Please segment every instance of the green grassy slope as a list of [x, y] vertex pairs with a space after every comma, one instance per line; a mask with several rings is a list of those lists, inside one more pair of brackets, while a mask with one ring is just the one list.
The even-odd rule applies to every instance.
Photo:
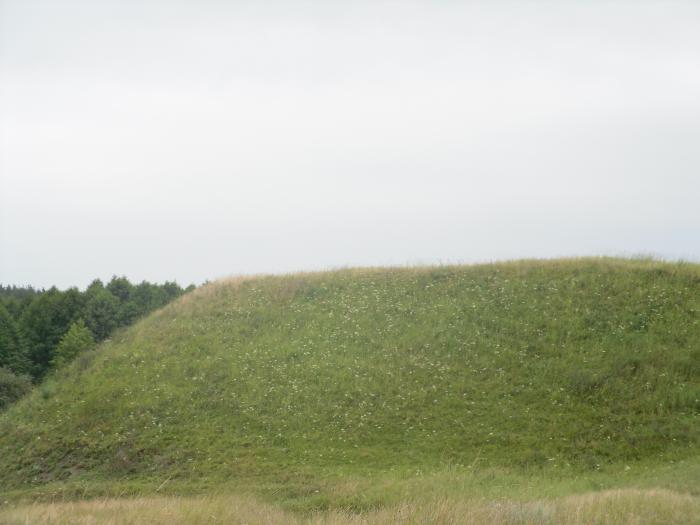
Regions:
[[609, 466], [696, 458], [700, 450], [700, 265], [634, 260], [584, 259], [552, 261], [524, 261], [489, 265], [411, 269], [342, 270], [334, 272], [232, 280], [210, 284], [183, 297], [106, 342], [91, 356], [80, 359], [0, 417], [0, 491], [64, 480], [208, 479], [213, 480], [337, 472], [352, 474], [406, 468], [426, 470], [465, 465], [496, 468], [597, 470]]

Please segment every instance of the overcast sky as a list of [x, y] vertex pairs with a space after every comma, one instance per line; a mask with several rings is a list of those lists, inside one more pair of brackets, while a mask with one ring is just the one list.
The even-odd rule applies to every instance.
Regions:
[[668, 258], [700, 259], [700, 2], [646, 1], [335, 1], [72, 1], [0, 0], [0, 283], [85, 287], [93, 278], [124, 274], [134, 281], [175, 279], [183, 285], [232, 274], [330, 268], [341, 266], [483, 261], [527, 257], [654, 254]]

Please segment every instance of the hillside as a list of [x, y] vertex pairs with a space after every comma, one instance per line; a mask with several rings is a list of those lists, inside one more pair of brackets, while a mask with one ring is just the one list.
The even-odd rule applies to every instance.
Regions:
[[660, 464], [696, 457], [700, 452], [700, 265], [602, 258], [426, 268], [354, 269], [320, 273], [233, 279], [212, 283], [186, 295], [115, 336], [50, 379], [27, 398], [0, 415], [0, 492], [64, 481], [131, 481], [201, 479], [209, 483], [238, 479], [326, 476], [340, 471], [353, 475], [396, 469], [429, 470], [447, 466], [530, 470], [598, 471], [610, 465]]

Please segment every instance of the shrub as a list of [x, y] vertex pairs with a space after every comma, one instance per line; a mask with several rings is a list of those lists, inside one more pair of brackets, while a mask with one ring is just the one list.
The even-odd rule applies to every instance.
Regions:
[[8, 406], [22, 397], [30, 391], [32, 387], [32, 383], [30, 377], [26, 375], [16, 375], [9, 369], [4, 367], [0, 367], [0, 410], [4, 410]]

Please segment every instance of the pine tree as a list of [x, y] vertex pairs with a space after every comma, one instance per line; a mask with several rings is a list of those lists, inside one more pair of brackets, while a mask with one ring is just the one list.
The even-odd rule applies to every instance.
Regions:
[[30, 362], [26, 354], [26, 347], [14, 320], [4, 306], [0, 302], [0, 367], [6, 367], [16, 374], [22, 374], [29, 373], [31, 367]]
[[70, 362], [78, 355], [86, 351], [94, 349], [95, 345], [95, 341], [92, 333], [81, 319], [71, 325], [67, 333], [61, 339], [55, 350], [51, 365], [54, 369], [60, 367]]

